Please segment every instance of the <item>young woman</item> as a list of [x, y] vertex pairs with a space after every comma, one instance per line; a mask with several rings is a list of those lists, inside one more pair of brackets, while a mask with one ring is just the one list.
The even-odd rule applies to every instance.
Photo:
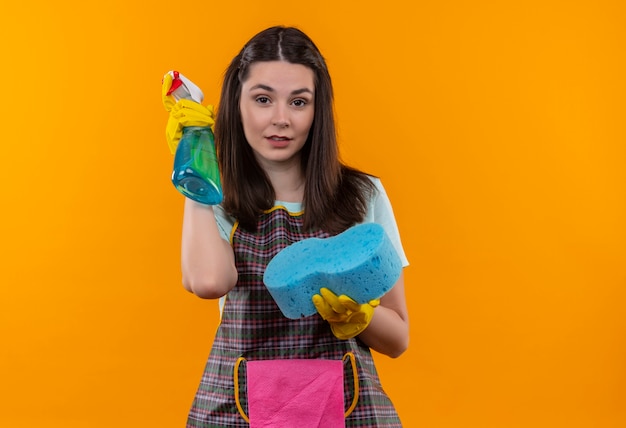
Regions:
[[[248, 427], [236, 404], [233, 373], [237, 360], [340, 359], [347, 353], [354, 353], [360, 386], [357, 405], [345, 421], [348, 427], [400, 427], [401, 423], [391, 401], [383, 391], [369, 349], [396, 358], [408, 347], [408, 318], [402, 274], [392, 289], [378, 301], [359, 305], [325, 291], [313, 299], [320, 314], [295, 320], [284, 317], [263, 284], [263, 273], [270, 260], [283, 248], [301, 239], [330, 237], [360, 223], [376, 222], [382, 225], [394, 244], [404, 266], [408, 265], [390, 204], [380, 180], [343, 164], [339, 159], [333, 109], [333, 89], [325, 60], [309, 37], [295, 27], [271, 27], [254, 36], [232, 61], [226, 72], [215, 124], [215, 134], [225, 199], [219, 206], [208, 206], [186, 199], [182, 237], [182, 270], [184, 288], [202, 298], [220, 299], [221, 319], [203, 377], [188, 418], [188, 427]], [[204, 115], [206, 124], [212, 124], [211, 111], [198, 104], [188, 103], [172, 109], [170, 120], [178, 121], [178, 128], [194, 124]], [[354, 392], [346, 378], [345, 401], [349, 403]]]

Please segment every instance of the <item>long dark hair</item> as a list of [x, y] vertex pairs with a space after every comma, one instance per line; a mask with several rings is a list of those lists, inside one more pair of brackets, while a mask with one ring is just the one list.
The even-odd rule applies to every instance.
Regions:
[[220, 167], [223, 177], [224, 209], [238, 220], [241, 226], [251, 231], [255, 230], [259, 215], [273, 206], [275, 199], [275, 193], [270, 181], [257, 161], [245, 137], [239, 108], [242, 84], [248, 77], [250, 64], [261, 61], [284, 61], [309, 67], [314, 73], [315, 94], [314, 117], [308, 137], [301, 153], [302, 168], [305, 176], [304, 201], [304, 228], [309, 229], [318, 227], [332, 234], [340, 232], [361, 221], [366, 214], [368, 199], [374, 189], [371, 181], [366, 174], [342, 163], [339, 157], [333, 107], [333, 88], [325, 60], [312, 40], [298, 28], [277, 26], [260, 32], [249, 41], [232, 61], [226, 71], [215, 126], [215, 135]]

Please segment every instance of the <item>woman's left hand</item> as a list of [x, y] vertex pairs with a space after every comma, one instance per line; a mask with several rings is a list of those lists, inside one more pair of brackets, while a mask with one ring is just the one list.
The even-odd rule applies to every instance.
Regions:
[[356, 336], [367, 328], [373, 316], [374, 310], [380, 303], [379, 299], [375, 299], [363, 304], [359, 304], [351, 298], [345, 295], [336, 296], [333, 292], [326, 288], [322, 288], [319, 294], [315, 294], [312, 298], [313, 303], [321, 317], [330, 323], [332, 332], [337, 338], [345, 340]]

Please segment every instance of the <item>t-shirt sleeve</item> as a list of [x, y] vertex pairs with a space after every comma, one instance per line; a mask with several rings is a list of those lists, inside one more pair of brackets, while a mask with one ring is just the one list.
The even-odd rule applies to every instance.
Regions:
[[370, 201], [368, 211], [363, 223], [372, 222], [381, 224], [394, 246], [402, 262], [402, 266], [405, 267], [409, 265], [409, 263], [403, 248], [398, 227], [396, 222], [391, 203], [380, 179], [372, 177], [372, 180], [375, 185], [376, 189]]
[[213, 209], [216, 220], [221, 237], [226, 240], [230, 242], [231, 234], [235, 222], [234, 218], [229, 216], [224, 210], [221, 205], [214, 205]]

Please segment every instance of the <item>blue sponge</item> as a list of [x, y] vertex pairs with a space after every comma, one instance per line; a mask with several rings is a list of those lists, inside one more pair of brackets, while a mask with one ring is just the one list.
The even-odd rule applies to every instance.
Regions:
[[374, 223], [366, 223], [352, 227], [333, 237], [323, 239], [317, 238], [310, 238], [299, 241], [280, 251], [269, 263], [264, 274], [264, 283], [282, 312], [287, 318], [294, 319], [312, 315], [317, 312], [312, 302], [312, 295], [319, 294], [321, 287], [326, 287], [338, 295], [345, 294], [359, 303], [364, 303], [382, 296], [391, 289], [398, 279], [402, 270], [402, 263], [391, 241], [381, 225]]

